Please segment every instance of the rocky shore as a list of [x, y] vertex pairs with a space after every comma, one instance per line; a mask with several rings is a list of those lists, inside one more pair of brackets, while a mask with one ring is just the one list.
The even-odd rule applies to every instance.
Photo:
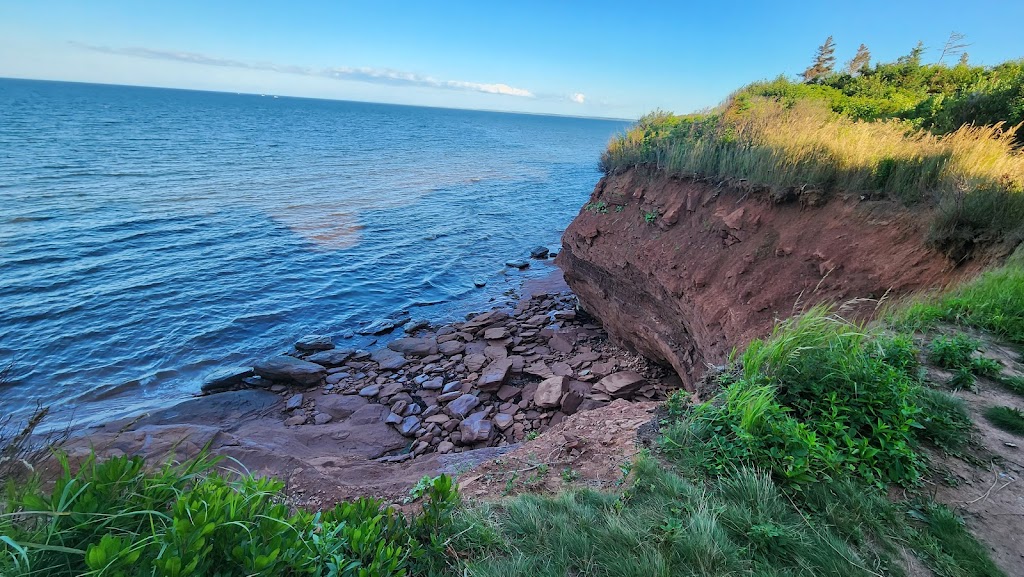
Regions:
[[679, 385], [678, 379], [642, 358], [610, 345], [602, 328], [579, 308], [572, 293], [538, 294], [524, 300], [512, 311], [498, 309], [469, 315], [465, 321], [437, 326], [410, 326], [406, 334], [373, 351], [336, 347], [331, 336], [311, 335], [298, 340], [292, 352], [263, 359], [250, 370], [244, 369], [211, 381], [206, 390], [242, 387], [266, 389], [281, 395], [284, 424], [291, 428], [320, 426], [342, 419], [367, 404], [380, 407], [381, 419], [409, 441], [408, 445], [378, 458], [382, 461], [403, 461], [428, 452], [453, 453], [490, 446], [507, 446], [558, 424], [571, 414], [604, 406], [615, 399], [664, 400], [667, 390]]
[[[362, 351], [337, 345], [332, 335], [312, 335], [299, 339], [289, 352], [259, 360], [252, 367], [228, 368], [205, 383], [203, 396], [155, 412], [113, 422], [73, 435], [62, 447], [74, 461], [94, 453], [101, 456], [142, 455], [153, 461], [189, 458], [203, 450], [228, 458], [227, 466], [283, 480], [296, 504], [312, 507], [329, 506], [338, 500], [368, 495], [397, 500], [423, 475], [460, 474], [518, 448], [552, 428], [569, 459], [582, 457], [558, 431], [576, 430], [580, 414], [621, 415], [625, 406], [635, 406], [638, 415], [683, 384], [673, 372], [612, 344], [603, 328], [579, 306], [557, 270], [547, 281], [528, 281], [517, 305], [467, 315], [464, 321], [435, 325], [420, 322], [408, 324], [380, 340], [377, 348]], [[635, 446], [635, 432], [622, 439], [603, 429], [594, 431], [595, 444], [585, 454], [606, 454], [606, 462], [629, 458], [625, 447]], [[604, 416], [589, 420], [603, 423]]]

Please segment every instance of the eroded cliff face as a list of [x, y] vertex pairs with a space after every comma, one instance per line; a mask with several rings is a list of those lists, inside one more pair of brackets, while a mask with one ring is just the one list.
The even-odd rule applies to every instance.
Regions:
[[839, 304], [843, 315], [867, 317], [885, 300], [951, 282], [978, 271], [976, 264], [955, 267], [946, 257], [924, 245], [926, 218], [892, 201], [862, 201], [856, 197], [834, 198], [820, 206], [808, 206], [799, 202], [776, 204], [767, 195], [691, 180], [632, 170], [600, 180], [589, 201], [563, 235], [563, 249], [556, 260], [584, 308], [600, 319], [614, 340], [646, 356], [672, 365], [690, 389], [710, 365], [724, 364], [730, 350], [769, 333], [775, 321], [819, 303]]

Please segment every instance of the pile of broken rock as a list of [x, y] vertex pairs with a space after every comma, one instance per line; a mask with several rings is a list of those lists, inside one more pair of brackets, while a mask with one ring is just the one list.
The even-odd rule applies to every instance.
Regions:
[[[248, 386], [269, 388], [286, 396], [285, 410], [291, 414], [285, 423], [292, 426], [324, 425], [334, 418], [325, 410], [319, 410], [307, 390], [322, 387], [321, 403], [333, 395], [358, 396], [390, 408], [384, 419], [410, 440], [408, 449], [382, 459], [400, 461], [428, 452], [448, 453], [486, 446], [503, 446], [521, 441], [534, 431], [542, 432], [576, 412], [602, 407], [614, 399], [663, 400], [668, 390], [681, 385], [674, 375], [610, 344], [604, 331], [576, 308], [572, 294], [542, 294], [522, 302], [512, 313], [498, 309], [470, 316], [467, 321], [419, 330], [413, 335], [400, 338], [373, 352], [335, 348], [330, 338], [314, 335], [298, 341], [295, 354], [274, 356], [255, 365], [252, 373], [237, 372], [235, 377]], [[231, 379], [224, 378], [219, 385], [225, 387]]]

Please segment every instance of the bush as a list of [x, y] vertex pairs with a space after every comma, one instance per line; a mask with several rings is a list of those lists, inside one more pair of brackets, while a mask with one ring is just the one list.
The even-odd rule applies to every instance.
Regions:
[[726, 386], [718, 399], [696, 407], [690, 415], [666, 433], [669, 453], [719, 473], [740, 463], [769, 468], [777, 479], [797, 486], [820, 480], [852, 475], [876, 483], [916, 484], [924, 466], [914, 449], [915, 431], [923, 429], [915, 400], [920, 387], [912, 370], [916, 361], [904, 341], [872, 341], [862, 328], [830, 315], [825, 308], [818, 308], [779, 324], [768, 339], [753, 341], [741, 358], [743, 370], [741, 379]]
[[101, 462], [90, 457], [75, 474], [66, 459], [61, 459], [63, 471], [51, 491], [43, 491], [37, 483], [10, 490], [0, 523], [0, 572], [4, 575], [33, 574], [60, 575], [322, 575], [371, 577], [400, 576], [440, 562], [444, 530], [458, 501], [448, 477], [434, 478], [424, 490], [423, 514], [407, 518], [372, 498], [343, 503], [324, 513], [288, 512], [279, 481], [242, 476], [229, 478], [214, 471], [218, 460], [202, 457], [149, 472], [140, 457], [116, 457]]

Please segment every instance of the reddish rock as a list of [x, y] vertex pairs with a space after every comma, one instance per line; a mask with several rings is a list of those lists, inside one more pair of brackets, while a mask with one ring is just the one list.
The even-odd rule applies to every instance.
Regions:
[[490, 392], [497, 390], [506, 383], [510, 375], [511, 369], [511, 363], [506, 360], [498, 360], [490, 364], [486, 369], [477, 382], [477, 386], [481, 391]]
[[533, 399], [535, 405], [541, 408], [553, 408], [559, 406], [562, 396], [568, 390], [568, 378], [564, 376], [556, 376], [547, 379], [538, 384]]
[[642, 376], [635, 372], [631, 371], [622, 371], [603, 378], [594, 385], [594, 391], [607, 394], [612, 397], [619, 398], [628, 396], [634, 393], [647, 384], [647, 381]]

